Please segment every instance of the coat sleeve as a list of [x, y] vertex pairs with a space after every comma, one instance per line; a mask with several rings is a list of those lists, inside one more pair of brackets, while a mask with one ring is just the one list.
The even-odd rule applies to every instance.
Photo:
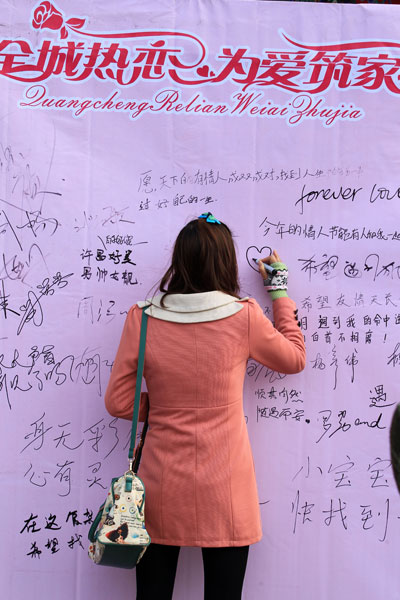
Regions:
[[273, 311], [275, 328], [255, 300], [249, 300], [249, 356], [275, 371], [287, 374], [300, 372], [304, 369], [306, 355], [303, 335], [298, 324], [296, 306], [293, 300], [284, 296], [273, 301]]
[[[105, 405], [108, 412], [113, 416], [126, 419], [132, 419], [133, 412], [138, 360], [141, 317], [141, 311], [135, 304], [128, 312], [125, 322], [116, 356], [113, 365], [105, 396]], [[148, 408], [148, 394], [142, 391], [140, 403], [139, 421], [145, 421]]]

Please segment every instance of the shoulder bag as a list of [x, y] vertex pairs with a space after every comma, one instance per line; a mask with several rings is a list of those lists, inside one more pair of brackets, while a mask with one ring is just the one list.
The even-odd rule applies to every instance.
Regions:
[[101, 506], [88, 534], [91, 543], [88, 552], [89, 556], [95, 564], [125, 568], [134, 568], [142, 557], [151, 540], [144, 523], [145, 491], [143, 483], [136, 473], [140, 464], [141, 453], [148, 425], [147, 417], [143, 428], [140, 441], [134, 455], [144, 362], [145, 347], [148, 315], [143, 309], [140, 335], [138, 364], [129, 454], [129, 469], [122, 477], [113, 478], [106, 500]]

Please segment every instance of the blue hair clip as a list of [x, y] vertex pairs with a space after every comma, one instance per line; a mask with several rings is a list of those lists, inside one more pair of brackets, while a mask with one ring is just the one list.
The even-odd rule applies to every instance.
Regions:
[[221, 221], [220, 221], [213, 216], [211, 212], [207, 212], [209, 213], [204, 213], [199, 216], [198, 218], [200, 219], [204, 218], [209, 223], [217, 224], [221, 224]]

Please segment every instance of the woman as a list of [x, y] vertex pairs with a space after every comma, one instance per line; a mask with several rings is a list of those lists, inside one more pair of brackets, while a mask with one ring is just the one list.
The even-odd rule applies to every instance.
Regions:
[[254, 299], [239, 299], [238, 269], [233, 239], [228, 227], [208, 213], [188, 223], [180, 232], [175, 243], [171, 265], [160, 283], [161, 295], [135, 305], [129, 310], [105, 398], [106, 406], [111, 415], [131, 420], [132, 413], [142, 307], [146, 306], [149, 315], [144, 372], [149, 395], [142, 395], [148, 406], [141, 406], [141, 413], [149, 409], [149, 429], [143, 451], [140, 475], [146, 487], [146, 526], [153, 541], [137, 568], [137, 600], [166, 600], [172, 597], [178, 554], [181, 546], [198, 546], [202, 548], [205, 577], [205, 600], [240, 600], [249, 546], [261, 539], [261, 524], [253, 461], [243, 411], [243, 383], [248, 359], [252, 358], [274, 370], [284, 373], [298, 373], [305, 365], [304, 340], [298, 325], [294, 301], [288, 298], [286, 290], [286, 269], [276, 252], [263, 260], [279, 269], [279, 276], [272, 281], [260, 260], [259, 269], [273, 301], [275, 329]]

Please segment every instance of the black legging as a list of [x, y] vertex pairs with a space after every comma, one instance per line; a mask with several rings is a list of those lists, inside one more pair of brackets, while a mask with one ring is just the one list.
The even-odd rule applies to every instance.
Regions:
[[[247, 562], [249, 546], [241, 547], [202, 548], [202, 552], [204, 568], [204, 600], [240, 600]], [[136, 568], [137, 593], [136, 600], [172, 600], [175, 577], [180, 547], [155, 544], [151, 544]]]

